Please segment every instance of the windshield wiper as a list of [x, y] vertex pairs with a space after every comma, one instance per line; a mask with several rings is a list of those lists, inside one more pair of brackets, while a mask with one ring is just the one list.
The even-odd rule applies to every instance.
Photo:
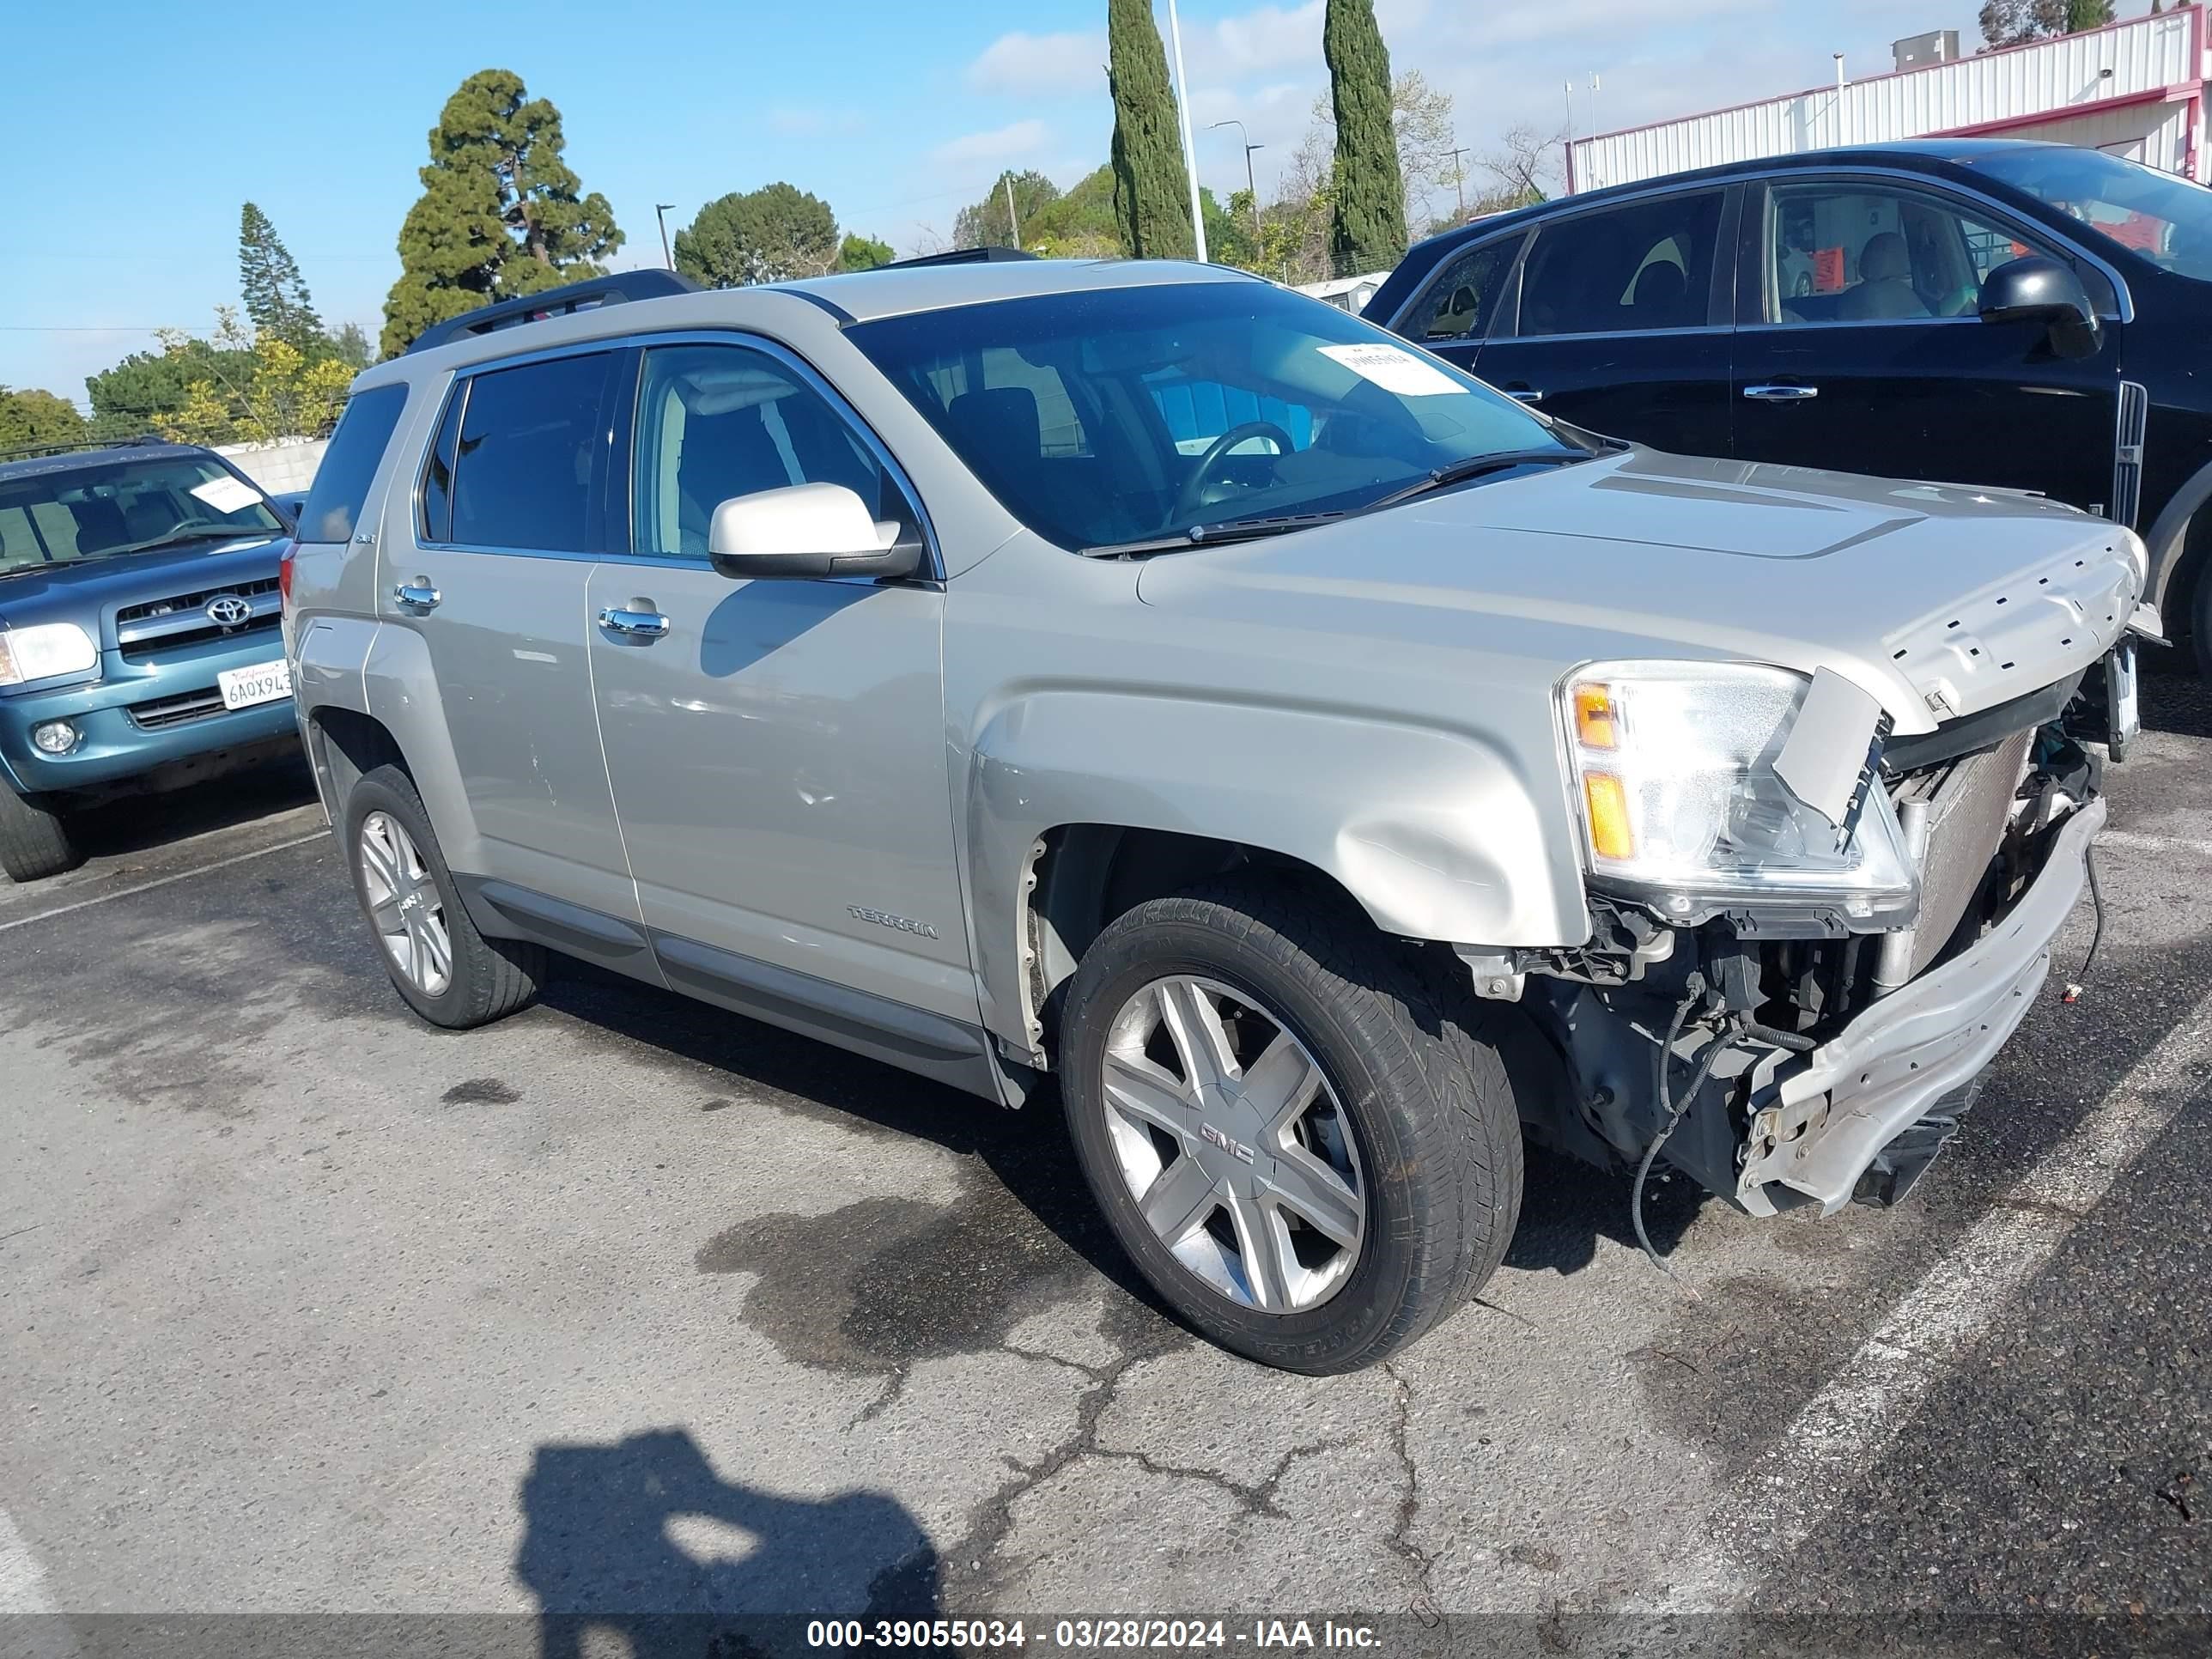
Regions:
[[1593, 459], [1591, 453], [1582, 449], [1545, 448], [1502, 452], [1468, 458], [1432, 471], [1419, 479], [1370, 501], [1360, 511], [1369, 514], [1432, 491], [1492, 473], [1523, 466], [1569, 465]]
[[1180, 551], [1286, 534], [1350, 516], [1346, 510], [1266, 516], [1194, 526], [1171, 535], [1086, 547], [1079, 550], [1086, 556], [1103, 558], [1137, 556], [1157, 552]]
[[192, 531], [179, 535], [160, 537], [150, 540], [110, 550], [98, 556], [116, 556], [185, 546], [204, 542], [246, 540], [257, 538], [272, 538], [282, 534], [281, 531], [252, 529], [205, 530]]

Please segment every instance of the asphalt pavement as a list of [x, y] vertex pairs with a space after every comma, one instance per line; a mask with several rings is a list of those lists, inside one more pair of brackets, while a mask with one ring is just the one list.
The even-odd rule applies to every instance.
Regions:
[[1655, 1273], [1630, 1241], [1627, 1182], [1539, 1155], [1511, 1255], [1481, 1299], [1385, 1368], [1323, 1381], [1263, 1371], [1199, 1343], [1158, 1313], [1091, 1213], [1052, 1100], [1016, 1115], [702, 1006], [576, 968], [526, 1015], [471, 1035], [428, 1030], [390, 992], [312, 795], [289, 773], [104, 819], [83, 871], [0, 896], [0, 1652], [120, 1652], [187, 1615], [295, 1614], [289, 1651], [351, 1630], [374, 1651], [461, 1617], [520, 1652], [706, 1651], [642, 1614], [999, 1619], [1146, 1614], [1228, 1619], [1227, 1646], [1266, 1645], [1255, 1617], [1339, 1616], [1408, 1651], [1869, 1651], [1883, 1632], [1918, 1631], [1942, 1650], [2200, 1651], [2212, 1607], [2212, 698], [2191, 680], [2153, 676], [2142, 745], [2109, 779], [2103, 941], [2079, 1003], [2060, 1002], [2090, 938], [2085, 905], [2042, 1001], [1997, 1066], [1962, 1138], [1899, 1210], [1754, 1221], [1666, 1184], [1649, 1208], [1681, 1282]]

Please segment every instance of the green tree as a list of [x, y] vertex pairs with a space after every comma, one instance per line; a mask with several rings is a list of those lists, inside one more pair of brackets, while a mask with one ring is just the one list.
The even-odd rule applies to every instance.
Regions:
[[678, 233], [673, 244], [673, 259], [678, 271], [712, 288], [726, 288], [825, 274], [837, 268], [841, 249], [838, 229], [831, 208], [819, 198], [781, 180], [750, 192], [732, 193], [703, 205], [690, 227]]
[[605, 273], [602, 262], [624, 241], [602, 194], [581, 195], [580, 180], [564, 161], [561, 117], [550, 100], [528, 99], [522, 79], [507, 70], [488, 70], [469, 76], [447, 102], [428, 137], [430, 162], [419, 172], [424, 191], [404, 221], [398, 241], [403, 271], [386, 298], [381, 346], [384, 356], [396, 356], [428, 328], [485, 303]]
[[[1031, 169], [1018, 173], [1010, 171], [1002, 174], [981, 200], [961, 210], [955, 222], [953, 239], [956, 247], [1028, 246], [1040, 215], [1060, 198], [1060, 192], [1048, 177]], [[1011, 187], [1016, 224], [1009, 224], [1007, 201]]]
[[1180, 146], [1177, 108], [1150, 0], [1108, 0], [1109, 80], [1115, 115], [1111, 149], [1115, 211], [1122, 242], [1131, 254], [1139, 258], [1189, 258], [1194, 251], [1186, 173]]
[[2014, 46], [2067, 33], [2070, 26], [2069, 16], [2076, 0], [1984, 0], [1978, 18], [1984, 40], [1991, 47]]
[[89, 430], [88, 422], [73, 405], [53, 392], [41, 389], [15, 390], [0, 386], [0, 452], [65, 445], [82, 441]]
[[1389, 55], [1375, 19], [1372, 0], [1326, 0], [1322, 52], [1331, 76], [1333, 112], [1336, 132], [1330, 248], [1333, 259], [1343, 273], [1390, 268], [1403, 256], [1407, 246], [1405, 185], [1392, 123], [1393, 100]]
[[240, 289], [246, 313], [257, 330], [271, 333], [305, 354], [313, 355], [325, 345], [323, 326], [297, 264], [263, 210], [249, 201], [241, 209], [239, 250]]
[[843, 238], [839, 248], [836, 269], [847, 272], [872, 270], [891, 263], [896, 257], [895, 249], [881, 240], [848, 233]]
[[153, 428], [157, 418], [182, 410], [190, 398], [190, 388], [196, 381], [233, 389], [240, 396], [252, 377], [251, 354], [243, 338], [229, 348], [203, 338], [166, 334], [162, 350], [132, 353], [110, 369], [87, 378], [87, 390], [101, 434], [118, 437], [142, 434]]
[[2068, 0], [2066, 9], [2066, 31], [2077, 32], [2105, 26], [2116, 21], [2113, 0]]
[[369, 366], [374, 355], [365, 332], [358, 324], [349, 321], [330, 334], [328, 337], [329, 354], [356, 372]]

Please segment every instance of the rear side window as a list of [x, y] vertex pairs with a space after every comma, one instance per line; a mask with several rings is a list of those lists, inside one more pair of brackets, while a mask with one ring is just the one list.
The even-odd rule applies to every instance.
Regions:
[[599, 543], [590, 511], [593, 476], [605, 445], [601, 409], [615, 353], [595, 353], [480, 373], [469, 381], [452, 469], [452, 541], [466, 546], [568, 551], [595, 551]]
[[1706, 325], [1722, 202], [1720, 191], [1674, 194], [1582, 215], [1540, 227], [1523, 271], [1519, 332], [1524, 336], [1671, 330]]
[[377, 468], [404, 410], [408, 389], [403, 383], [362, 391], [350, 398], [320, 463], [300, 517], [297, 539], [302, 542], [343, 543], [351, 539], [360, 521]]

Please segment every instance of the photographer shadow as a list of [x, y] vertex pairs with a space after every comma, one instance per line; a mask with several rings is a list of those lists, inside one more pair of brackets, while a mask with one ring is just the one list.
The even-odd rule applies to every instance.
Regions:
[[[538, 1602], [539, 1651], [547, 1659], [625, 1651], [633, 1659], [745, 1659], [800, 1648], [806, 1619], [932, 1619], [939, 1610], [939, 1558], [928, 1535], [903, 1505], [883, 1492], [850, 1492], [820, 1499], [783, 1498], [720, 1477], [687, 1431], [671, 1429], [639, 1433], [611, 1445], [550, 1444], [540, 1446], [519, 1493], [526, 1526], [514, 1571]], [[718, 1524], [750, 1535], [730, 1553], [686, 1549], [673, 1528], [701, 1534]]]

